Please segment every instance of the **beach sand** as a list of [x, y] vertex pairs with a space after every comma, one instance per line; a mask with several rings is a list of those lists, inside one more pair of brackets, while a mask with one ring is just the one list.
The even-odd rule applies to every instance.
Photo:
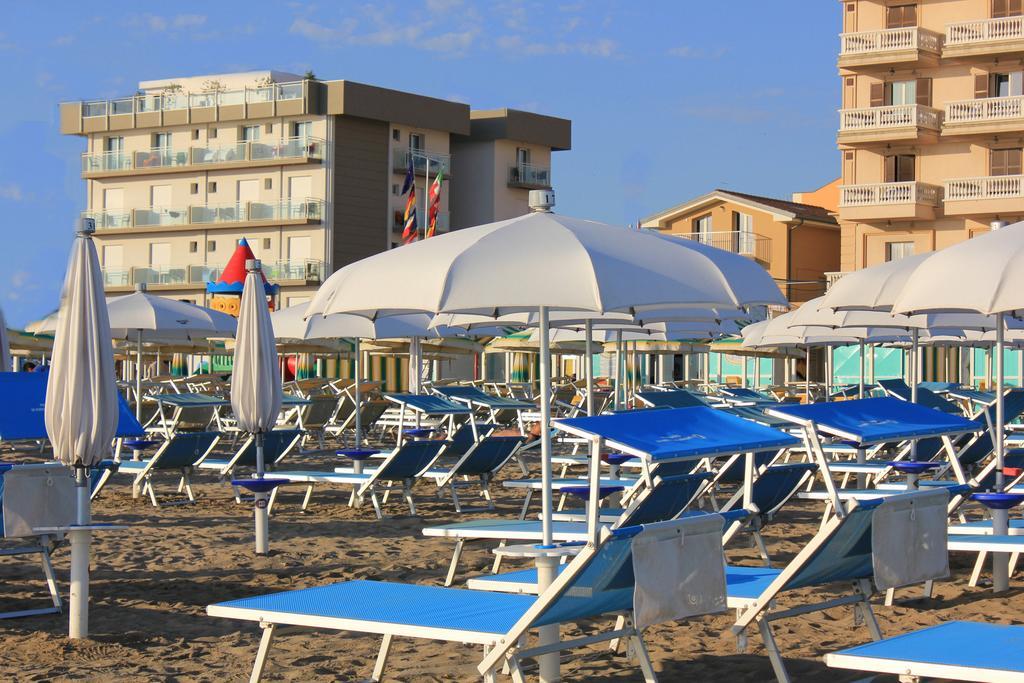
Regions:
[[[200, 474], [196, 488], [198, 503], [153, 508], [147, 499], [132, 500], [127, 476], [118, 477], [93, 504], [94, 520], [130, 525], [127, 531], [104, 533], [93, 541], [91, 639], [73, 643], [67, 640], [67, 615], [49, 615], [0, 621], [0, 679], [20, 681], [83, 680], [108, 681], [246, 681], [257, 647], [260, 629], [254, 624], [205, 616], [207, 604], [241, 597], [353, 579], [370, 579], [441, 584], [454, 545], [448, 540], [423, 538], [421, 527], [475, 517], [517, 515], [521, 497], [496, 485], [497, 513], [475, 512], [457, 516], [448, 501], [436, 499], [432, 483], [417, 486], [420, 517], [413, 518], [395, 497], [386, 511], [399, 517], [377, 522], [369, 505], [354, 510], [347, 507], [347, 490], [318, 488], [308, 513], [300, 514], [301, 488], [290, 488], [271, 517], [272, 556], [260, 558], [253, 556], [251, 506], [235, 504], [228, 487]], [[645, 637], [661, 681], [774, 681], [758, 632], [750, 631], [748, 652], [738, 655], [729, 614], [651, 628]], [[1024, 612], [1024, 597], [1019, 576], [1008, 594], [995, 597], [983, 589], [966, 586], [974, 556], [953, 555], [951, 580], [937, 584], [935, 597], [886, 608], [876, 596], [874, 604], [884, 634], [891, 635], [953, 619], [976, 619], [1012, 623]], [[308, 632], [278, 637], [264, 680], [321, 681], [368, 679], [379, 644], [377, 637], [346, 633]], [[823, 654], [870, 640], [866, 628], [854, 625], [851, 608], [841, 608], [775, 623], [776, 636], [794, 680], [832, 682], [860, 679], [864, 674], [826, 669]], [[429, 641], [396, 639], [385, 678], [394, 681], [478, 681], [475, 670], [481, 651], [476, 647]], [[764, 533], [777, 565], [789, 559], [816, 531], [821, 505], [794, 501]], [[642, 681], [637, 668], [620, 655], [596, 647], [580, 651], [562, 667], [565, 681]], [[34, 558], [0, 558], [3, 610], [45, 604], [41, 574]], [[490, 545], [467, 546], [459, 579], [490, 570]], [[757, 564], [757, 553], [741, 537], [726, 552], [731, 562]], [[66, 546], [55, 552], [55, 564], [65, 601], [68, 583], [69, 552]], [[334, 457], [296, 456], [302, 467], [329, 469]], [[156, 482], [166, 499], [173, 498], [175, 479], [168, 474]], [[901, 597], [921, 595], [917, 588], [901, 591]]]

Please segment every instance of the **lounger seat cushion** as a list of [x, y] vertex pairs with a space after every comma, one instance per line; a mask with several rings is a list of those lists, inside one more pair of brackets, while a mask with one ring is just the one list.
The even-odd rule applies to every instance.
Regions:
[[[973, 535], [992, 534], [992, 520], [980, 520], [949, 526], [949, 534], [954, 535]], [[1009, 528], [1011, 536], [1016, 533], [1024, 534], [1024, 519], [1009, 519]]]
[[149, 463], [149, 460], [128, 460], [120, 462], [118, 471], [123, 473], [128, 472], [142, 472]]
[[223, 469], [230, 464], [231, 460], [227, 459], [215, 459], [207, 458], [197, 464], [196, 466], [202, 469]]
[[314, 470], [296, 470], [292, 471], [278, 471], [265, 473], [265, 477], [269, 479], [284, 479], [294, 483], [324, 483], [359, 484], [369, 480], [372, 474], [364, 472], [360, 474], [350, 473], [338, 473]]
[[780, 575], [782, 570], [765, 567], [754, 567], [732, 566], [726, 565], [727, 594], [729, 598], [749, 599], [753, 600], [758, 598], [772, 582]]
[[[220, 603], [211, 607], [211, 614], [216, 612], [230, 617], [259, 619], [259, 614], [272, 614], [275, 623], [293, 623], [287, 615], [297, 615], [296, 623], [301, 623], [301, 617], [376, 622], [383, 624], [489, 633], [505, 635], [535, 601], [532, 596], [508, 595], [433, 586], [359, 580], [246, 598]], [[238, 610], [252, 611], [252, 617], [243, 616]]]
[[[1024, 675], [1024, 661], [1019, 654], [1024, 648], [1024, 626], [955, 621], [892, 637], [826, 655], [826, 662], [831, 666], [877, 672], [912, 673], [919, 675], [938, 675], [959, 680], [1017, 680]], [[920, 665], [947, 667], [943, 672], [927, 673]]]
[[955, 534], [948, 538], [948, 548], [950, 552], [968, 552], [991, 551], [1010, 553], [1024, 551], [1024, 537], [1017, 535], [994, 535], [990, 534], [968, 535]]
[[[527, 520], [478, 520], [424, 528], [422, 533], [426, 536], [451, 538], [486, 539], [532, 540], [542, 538], [542, 522]], [[586, 540], [587, 534], [586, 522], [554, 522], [552, 526], [552, 532], [555, 540]]]

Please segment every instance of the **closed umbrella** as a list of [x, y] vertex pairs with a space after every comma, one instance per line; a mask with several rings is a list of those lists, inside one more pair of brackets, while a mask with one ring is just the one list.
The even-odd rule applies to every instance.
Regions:
[[7, 326], [3, 313], [0, 310], [0, 372], [10, 372], [12, 368], [11, 363], [11, 357]]
[[240, 430], [255, 435], [257, 466], [256, 479], [243, 482], [255, 495], [255, 550], [257, 554], [266, 554], [268, 550], [268, 526], [267, 499], [272, 486], [264, 480], [264, 457], [263, 448], [264, 434], [274, 428], [281, 408], [283, 391], [274, 336], [259, 260], [251, 260], [246, 263], [247, 272], [240, 304], [231, 386], [231, 405]]
[[118, 404], [109, 321], [103, 293], [103, 280], [91, 234], [95, 228], [89, 220], [84, 222], [74, 242], [65, 281], [47, 388], [44, 413], [46, 428], [56, 458], [75, 470], [77, 502], [77, 528], [69, 532], [72, 547], [69, 637], [84, 638], [88, 635], [89, 557], [91, 538], [89, 504], [89, 469], [109, 454], [118, 423]]

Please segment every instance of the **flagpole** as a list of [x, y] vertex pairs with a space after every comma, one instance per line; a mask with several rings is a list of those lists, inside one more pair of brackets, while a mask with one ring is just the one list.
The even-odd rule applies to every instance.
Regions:
[[425, 176], [424, 199], [424, 218], [423, 229], [424, 239], [426, 238], [429, 228], [429, 205], [430, 199], [429, 195], [430, 173], [430, 160], [424, 151], [423, 155], [425, 159]]

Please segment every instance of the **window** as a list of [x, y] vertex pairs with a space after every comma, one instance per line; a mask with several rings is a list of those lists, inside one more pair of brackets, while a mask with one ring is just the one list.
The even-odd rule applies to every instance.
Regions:
[[245, 126], [241, 127], [241, 141], [246, 142], [256, 141], [260, 139], [260, 128], [257, 124], [252, 126]]
[[692, 221], [692, 232], [696, 237], [697, 240], [703, 243], [709, 243], [711, 238], [712, 224], [712, 216], [708, 214], [697, 218]]
[[154, 149], [170, 149], [172, 145], [172, 137], [171, 133], [154, 133], [152, 137], [152, 145]]
[[884, 170], [884, 182], [888, 183], [905, 182], [910, 182], [916, 180], [915, 169], [916, 157], [913, 155], [889, 155], [884, 158], [885, 167]]
[[307, 138], [312, 136], [312, 121], [302, 121], [292, 123], [292, 136], [298, 138]]
[[530, 165], [530, 150], [527, 148], [516, 148], [516, 166]]
[[218, 134], [218, 129], [214, 127], [209, 129], [208, 134], [208, 138], [213, 139], [217, 138]]
[[409, 145], [410, 149], [419, 150], [424, 149], [424, 137], [422, 134], [414, 133], [409, 133]]
[[189, 244], [189, 253], [198, 253], [198, 242], [196, 241], [190, 241]]
[[199, 193], [199, 183], [194, 182], [190, 184], [190, 194], [191, 194], [195, 195]]
[[288, 257], [290, 261], [297, 262], [311, 259], [311, 237], [307, 236], [288, 237]]
[[156, 209], [166, 209], [172, 206], [172, 185], [152, 185], [150, 188], [150, 206]]
[[119, 245], [105, 245], [102, 247], [103, 263], [104, 267], [108, 269], [117, 269], [121, 267], [123, 263], [123, 246]]
[[267, 123], [264, 127], [264, 131], [270, 136], [273, 132], [273, 124], [271, 123]]
[[896, 261], [904, 258], [913, 255], [914, 251], [914, 242], [890, 242], [885, 244], [885, 259], [887, 262], [892, 261]]
[[200, 138], [200, 129], [193, 129], [192, 132], [192, 140], [199, 140]]
[[273, 186], [273, 179], [271, 178], [265, 178], [264, 181], [264, 189], [267, 190], [272, 190]]
[[399, 129], [396, 128], [392, 130], [392, 139], [395, 141], [400, 141], [401, 137], [401, 134]]
[[117, 136], [115, 137], [106, 137], [104, 140], [104, 151], [114, 153], [124, 153], [124, 137]]
[[265, 250], [269, 250], [271, 247], [271, 238], [263, 238], [262, 243], [262, 248]]
[[992, 0], [991, 5], [991, 14], [992, 18], [1001, 18], [1024, 15], [1024, 1], [1020, 0]]
[[990, 80], [990, 90], [989, 95], [992, 97], [1011, 97], [1024, 95], [1024, 72], [1017, 71], [1008, 73], [996, 73], [991, 75]]
[[108, 188], [103, 190], [103, 208], [109, 210], [113, 209], [118, 210], [124, 208], [124, 188]]
[[259, 200], [259, 181], [256, 179], [237, 180], [237, 199], [239, 203], [250, 202], [254, 202]]
[[886, 8], [886, 28], [898, 28], [915, 27], [917, 24], [917, 4], [906, 4], [890, 6]]
[[153, 268], [160, 268], [169, 266], [171, 262], [171, 247], [170, 243], [150, 243], [150, 266]]
[[916, 103], [916, 92], [917, 80], [908, 80], [891, 82], [886, 84], [886, 105], [910, 105]]
[[208, 182], [207, 187], [207, 192], [210, 193], [216, 193], [217, 191], [217, 182]]
[[210, 252], [215, 252], [216, 250], [216, 241], [212, 240], [208, 240], [210, 241], [207, 241], [207, 251]]
[[746, 254], [750, 254], [754, 253], [754, 243], [753, 216], [749, 214], [734, 211], [732, 214], [732, 222], [734, 234], [733, 239], [734, 242], [733, 247], [737, 253]]
[[399, 196], [400, 192], [400, 185], [398, 184], [392, 184], [391, 189], [392, 194], [395, 196]]
[[1022, 174], [1022, 148], [1016, 148], [1014, 149], [1000, 149], [991, 151], [990, 160], [990, 175], [995, 176], [1018, 175]]

